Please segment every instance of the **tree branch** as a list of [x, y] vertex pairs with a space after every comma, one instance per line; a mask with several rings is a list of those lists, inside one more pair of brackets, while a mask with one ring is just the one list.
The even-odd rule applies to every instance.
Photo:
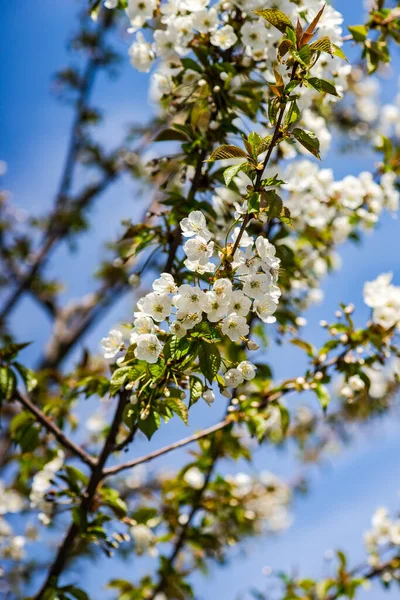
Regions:
[[232, 420], [226, 419], [220, 422], [202, 430], [192, 435], [172, 443], [168, 445], [136, 459], [108, 468], [104, 470], [104, 477], [115, 475], [120, 472], [150, 461], [174, 450], [183, 447], [210, 435], [232, 424]]
[[28, 411], [32, 413], [41, 424], [46, 428], [48, 432], [52, 433], [60, 444], [65, 448], [71, 451], [74, 455], [78, 456], [81, 460], [92, 468], [96, 465], [96, 461], [88, 453], [66, 436], [64, 432], [52, 421], [25, 395], [18, 390], [14, 396], [14, 399], [21, 403]]
[[[96, 493], [99, 484], [103, 476], [103, 468], [110, 454], [113, 450], [118, 432], [122, 419], [124, 409], [129, 399], [129, 393], [123, 390], [120, 394], [118, 403], [110, 429], [98, 459], [93, 470], [81, 502], [80, 507], [82, 514], [86, 517], [91, 510], [92, 502]], [[80, 533], [80, 528], [73, 520], [57, 553], [55, 560], [50, 568], [45, 581], [41, 589], [34, 598], [36, 600], [43, 600], [45, 592], [50, 589], [55, 589], [59, 578], [69, 558], [74, 544]]]
[[[81, 145], [81, 129], [89, 96], [92, 89], [97, 68], [100, 63], [98, 54], [94, 53], [88, 61], [76, 106], [76, 116], [72, 127], [68, 151], [62, 174], [59, 188], [56, 197], [55, 208], [40, 248], [36, 255], [34, 260], [26, 274], [22, 276], [17, 286], [3, 306], [0, 312], [0, 323], [4, 322], [5, 319], [14, 308], [25, 291], [29, 289], [34, 279], [40, 270], [54, 245], [63, 238], [69, 229], [68, 225], [59, 226], [58, 221], [60, 208], [65, 204], [71, 184], [76, 161]], [[98, 46], [100, 46], [105, 32], [112, 23], [112, 11], [103, 11], [104, 15], [100, 22], [97, 40]]]

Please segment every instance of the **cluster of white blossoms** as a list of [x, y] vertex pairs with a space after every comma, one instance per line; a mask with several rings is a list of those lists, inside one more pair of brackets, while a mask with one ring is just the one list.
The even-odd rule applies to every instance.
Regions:
[[[265, 4], [257, 0], [241, 0], [233, 4], [230, 0], [219, 0], [210, 6], [210, 0], [169, 0], [159, 3], [154, 0], [128, 0], [126, 13], [130, 22], [130, 32], [136, 33], [136, 38], [129, 50], [130, 59], [133, 67], [142, 72], [149, 72], [157, 59], [157, 71], [153, 73], [153, 97], [180, 91], [177, 87], [187, 90], [187, 86], [201, 86], [207, 83], [199, 72], [183, 64], [181, 59], [190, 55], [198, 39], [203, 43], [206, 35], [212, 47], [217, 48], [223, 52], [230, 49], [240, 55], [243, 66], [249, 66], [253, 63], [257, 70], [266, 81], [271, 82], [272, 68], [276, 61], [276, 46], [282, 34], [263, 19], [256, 16], [252, 11], [265, 8]], [[312, 97], [320, 97], [318, 92], [310, 87], [303, 86], [295, 91], [299, 96], [298, 105], [302, 114], [301, 125], [312, 129], [318, 135], [322, 152], [328, 149], [331, 137], [324, 118], [308, 108], [312, 105]], [[352, 68], [339, 58], [322, 54], [313, 69], [314, 76], [330, 80], [334, 77], [336, 89], [340, 95], [347, 87], [347, 78]], [[342, 28], [343, 16], [328, 3], [318, 24], [319, 37], [329, 36], [333, 45], [342, 46]], [[279, 1], [279, 8], [295, 23], [300, 15], [310, 23], [323, 5], [325, 0]], [[216, 82], [215, 88], [228, 87], [234, 90], [241, 82], [241, 78], [221, 72], [221, 82]], [[324, 104], [338, 101], [338, 97], [327, 94], [323, 100]], [[182, 73], [184, 77], [178, 87], [173, 78]], [[290, 152], [292, 147], [283, 142], [282, 149]], [[113, 0], [106, 0], [106, 6], [113, 8]], [[211, 125], [218, 127], [218, 113]], [[152, 26], [146, 27], [150, 20]]]
[[57, 455], [48, 463], [44, 466], [42, 470], [35, 474], [33, 478], [30, 495], [30, 504], [31, 508], [35, 508], [40, 510], [38, 517], [42, 524], [46, 526], [50, 524], [52, 512], [54, 507], [53, 503], [45, 501], [46, 494], [52, 485], [56, 474], [62, 467], [64, 463], [64, 453], [62, 450], [58, 450]]
[[393, 212], [399, 209], [399, 193], [395, 186], [396, 180], [395, 174], [389, 172], [382, 175], [379, 185], [374, 179], [370, 172], [362, 172], [357, 177], [350, 175], [339, 181], [335, 181], [332, 169], [321, 169], [313, 162], [306, 160], [301, 160], [290, 164], [287, 168], [284, 177], [287, 183], [282, 187], [290, 192], [287, 203], [292, 217], [300, 228], [309, 226], [321, 229], [329, 226], [334, 242], [340, 243], [346, 240], [352, 231], [360, 224], [368, 228], [375, 224], [384, 208]]
[[373, 281], [365, 283], [363, 293], [365, 303], [372, 308], [372, 321], [386, 329], [393, 327], [400, 329], [400, 286], [396, 286], [391, 283], [393, 277], [392, 273], [386, 273], [380, 275]]
[[15, 535], [11, 526], [6, 520], [0, 517], [0, 557], [4, 559], [9, 559], [15, 561], [22, 561], [25, 557], [25, 553], [26, 537], [21, 535]]
[[289, 485], [272, 473], [267, 471], [261, 471], [256, 477], [243, 472], [226, 476], [226, 478], [232, 486], [232, 493], [236, 498], [238, 504], [243, 508], [246, 519], [254, 521], [258, 528], [263, 531], [275, 532], [283, 530], [289, 527], [292, 521], [289, 509], [292, 499], [292, 491]]
[[383, 549], [389, 545], [400, 546], [400, 518], [393, 519], [391, 518], [387, 509], [383, 507], [379, 507], [376, 511], [372, 518], [372, 528], [364, 534], [364, 542], [371, 555], [369, 562], [374, 565], [378, 560], [379, 549]]
[[138, 555], [142, 555], [148, 553], [151, 557], [156, 557], [158, 553], [156, 546], [157, 541], [157, 537], [149, 526], [144, 524], [134, 524], [130, 529], [130, 533], [135, 545], [135, 550]]
[[6, 515], [20, 513], [25, 507], [25, 503], [24, 499], [16, 490], [9, 488], [0, 480], [0, 557], [4, 559], [9, 559], [19, 561], [23, 559], [25, 555], [26, 538], [21, 535], [15, 535], [11, 526], [5, 518]]
[[[232, 341], [246, 340], [249, 333], [248, 316], [253, 311], [264, 323], [272, 323], [276, 320], [273, 315], [277, 308], [281, 292], [277, 284], [280, 261], [275, 255], [275, 248], [267, 239], [260, 236], [255, 240], [245, 232], [240, 239], [231, 264], [232, 278], [222, 277], [205, 286], [187, 283], [177, 286], [171, 274], [164, 273], [152, 283], [153, 290], [138, 301], [129, 344], [135, 344], [134, 354], [137, 359], [152, 363], [156, 363], [163, 349], [162, 338], [167, 332], [181, 339], [203, 321], [209, 322]], [[211, 262], [214, 245], [202, 211], [193, 211], [180, 224], [183, 236], [189, 240], [182, 246], [188, 258], [184, 262], [188, 270], [201, 274], [215, 271], [217, 265]], [[248, 360], [225, 372], [225, 382], [228, 387], [236, 387], [245, 380], [251, 380], [255, 375], [255, 368]], [[109, 336], [102, 340], [105, 358], [115, 358], [123, 346], [123, 334], [117, 330], [112, 330]], [[240, 227], [233, 230], [230, 246], [233, 246], [238, 238]]]

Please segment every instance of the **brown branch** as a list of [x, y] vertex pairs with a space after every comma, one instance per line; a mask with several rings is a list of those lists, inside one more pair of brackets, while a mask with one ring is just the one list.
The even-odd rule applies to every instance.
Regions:
[[163, 564], [159, 581], [148, 600], [154, 600], [158, 593], [163, 592], [168, 581], [168, 577], [173, 569], [176, 560], [186, 541], [189, 528], [193, 521], [193, 520], [197, 513], [201, 508], [201, 503], [215, 469], [219, 457], [220, 451], [219, 444], [216, 444], [212, 454], [211, 461], [206, 474], [203, 486], [196, 492], [190, 513], [189, 513], [187, 522], [182, 526], [179, 534], [174, 544], [173, 549], [170, 555]]
[[202, 430], [192, 435], [172, 443], [168, 445], [136, 459], [108, 468], [104, 470], [104, 477], [108, 477], [116, 474], [124, 470], [129, 469], [150, 461], [174, 450], [183, 447], [210, 435], [232, 424], [232, 420], [226, 419], [220, 422]]
[[[263, 162], [263, 168], [258, 171], [254, 187], [254, 191], [259, 191], [259, 187], [261, 182], [262, 176], [268, 164], [280, 133], [280, 128], [286, 108], [286, 104], [283, 104], [279, 112], [272, 139]], [[234, 256], [239, 246], [243, 234], [252, 218], [252, 214], [246, 214], [232, 250], [232, 256]], [[298, 64], [296, 61], [293, 65], [290, 82], [294, 79], [297, 70]]]
[[[358, 567], [352, 570], [349, 575], [352, 577], [360, 577], [364, 579], [369, 580], [373, 579], [378, 576], [382, 575], [384, 572], [394, 568], [398, 568], [398, 562], [400, 557], [396, 555], [387, 560], [382, 564], [378, 566], [374, 567], [369, 567], [365, 564]], [[326, 597], [326, 600], [336, 600], [342, 596], [343, 592], [341, 588]]]
[[39, 409], [29, 398], [29, 397], [19, 391], [14, 394], [14, 399], [21, 403], [28, 411], [34, 415], [39, 422], [46, 428], [48, 432], [52, 433], [60, 444], [65, 448], [71, 451], [74, 455], [78, 456], [81, 460], [92, 468], [96, 465], [96, 461], [88, 453], [66, 436], [64, 432]]
[[[20, 280], [17, 287], [11, 294], [0, 311], [0, 323], [2, 323], [14, 308], [25, 291], [29, 289], [36, 276], [43, 266], [53, 246], [64, 237], [69, 230], [69, 224], [59, 226], [58, 221], [61, 209], [65, 203], [70, 189], [77, 158], [82, 144], [81, 129], [84, 121], [85, 111], [98, 67], [101, 63], [98, 54], [94, 53], [88, 61], [76, 106], [77, 112], [72, 128], [68, 151], [56, 199], [55, 207], [41, 245], [28, 271]], [[112, 22], [111, 11], [103, 11], [104, 16], [100, 21], [97, 39], [98, 46], [101, 46], [103, 36]]]
[[[102, 479], [104, 466], [115, 445], [115, 441], [117, 436], [122, 419], [124, 409], [129, 399], [129, 394], [125, 391], [120, 393], [118, 404], [115, 413], [110, 429], [98, 459], [93, 470], [86, 489], [81, 501], [80, 508], [83, 517], [86, 518], [92, 507], [92, 503], [96, 493], [98, 486]], [[53, 588], [57, 585], [58, 579], [63, 571], [72, 551], [74, 545], [80, 533], [80, 528], [73, 520], [58, 551], [55, 559], [48, 572], [46, 579], [37, 595], [34, 596], [34, 600], [44, 600], [46, 591]]]

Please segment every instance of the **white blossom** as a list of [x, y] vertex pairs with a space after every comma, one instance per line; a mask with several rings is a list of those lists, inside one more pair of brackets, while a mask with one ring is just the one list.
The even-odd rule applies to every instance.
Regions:
[[211, 233], [208, 231], [206, 221], [204, 214], [200, 211], [193, 211], [185, 218], [180, 222], [180, 226], [184, 237], [188, 237], [199, 236], [205, 240], [209, 241], [211, 237]]
[[160, 278], [156, 279], [152, 284], [153, 290], [159, 294], [170, 293], [174, 293], [178, 290], [176, 284], [172, 275], [168, 273], [161, 273]]
[[183, 284], [178, 289], [178, 293], [173, 298], [173, 304], [181, 311], [185, 313], [190, 312], [201, 312], [207, 305], [207, 300], [205, 292], [198, 286], [192, 286], [188, 284]]
[[226, 386], [230, 387], [235, 388], [242, 383], [243, 383], [244, 379], [243, 374], [236, 368], [232, 368], [227, 371], [224, 376], [224, 379]]
[[135, 356], [140, 360], [143, 360], [147, 362], [152, 364], [156, 363], [158, 359], [163, 347], [155, 334], [145, 334], [139, 336], [136, 340], [137, 345], [134, 351]]
[[222, 321], [221, 328], [223, 334], [228, 336], [232, 341], [239, 341], [240, 338], [247, 335], [249, 332], [249, 326], [245, 318], [235, 313], [231, 313]]
[[133, 323], [134, 327], [130, 336], [130, 344], [136, 343], [137, 338], [141, 335], [146, 334], [154, 333], [155, 329], [155, 325], [151, 317], [146, 316], [142, 316], [135, 319]]
[[238, 364], [237, 369], [242, 375], [245, 380], [251, 380], [255, 377], [256, 373], [256, 368], [253, 364], [248, 361], [242, 361], [242, 362]]
[[185, 473], [183, 477], [184, 481], [191, 487], [197, 490], [202, 489], [205, 483], [205, 477], [198, 467], [190, 467]]
[[138, 71], [148, 73], [151, 68], [154, 61], [155, 56], [150, 44], [146, 42], [141, 32], [137, 32], [136, 41], [130, 46], [129, 51], [130, 61], [133, 67], [137, 69]]
[[276, 320], [276, 318], [272, 316], [277, 309], [277, 305], [268, 293], [261, 298], [254, 301], [254, 309], [257, 314], [262, 321], [266, 323], [274, 323]]
[[152, 317], [156, 321], [162, 321], [166, 318], [171, 314], [172, 302], [171, 297], [167, 294], [158, 294], [153, 291], [142, 298], [138, 301], [137, 305], [141, 312]]
[[218, 47], [223, 50], [226, 50], [232, 47], [236, 42], [238, 38], [237, 37], [232, 26], [226, 25], [221, 28], [212, 34], [210, 40], [212, 44]]
[[269, 274], [254, 274], [247, 276], [243, 277], [243, 292], [251, 298], [256, 299], [260, 299], [268, 292], [271, 282], [271, 278]]
[[108, 337], [102, 338], [101, 343], [102, 347], [104, 351], [104, 358], [111, 359], [115, 357], [119, 352], [123, 344], [123, 334], [118, 330], [114, 329], [110, 331], [110, 332]]

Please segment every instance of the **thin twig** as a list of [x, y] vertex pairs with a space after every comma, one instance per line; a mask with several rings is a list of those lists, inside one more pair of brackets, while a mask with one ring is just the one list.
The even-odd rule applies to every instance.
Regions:
[[192, 435], [177, 441], [143, 456], [112, 467], [110, 467], [104, 470], [104, 477], [108, 477], [112, 475], [115, 475], [120, 472], [150, 461], [174, 450], [183, 447], [210, 435], [232, 424], [232, 420], [226, 419], [220, 422], [202, 430]]
[[[69, 231], [69, 226], [65, 225], [60, 227], [58, 223], [59, 211], [64, 205], [68, 195], [77, 158], [81, 145], [81, 129], [87, 103], [93, 86], [95, 74], [100, 63], [98, 55], [94, 54], [88, 61], [76, 106], [77, 112], [72, 128], [68, 151], [58, 191], [56, 197], [56, 203], [54, 211], [40, 248], [37, 253], [28, 271], [20, 280], [17, 286], [3, 306], [0, 312], [0, 323], [4, 322], [14, 308], [25, 291], [29, 289], [36, 276], [41, 269], [52, 248]], [[104, 17], [101, 21], [98, 33], [98, 44], [101, 44], [104, 33], [110, 25], [112, 20], [110, 16], [111, 11], [104, 11]]]
[[14, 399], [21, 403], [29, 412], [33, 414], [40, 423], [46, 428], [48, 432], [52, 433], [60, 444], [65, 448], [71, 451], [74, 455], [78, 456], [81, 460], [92, 468], [96, 465], [96, 460], [89, 455], [88, 453], [66, 436], [64, 432], [39, 409], [26, 395], [19, 391], [14, 394]]
[[[124, 409], [128, 401], [129, 396], [127, 392], [123, 390], [120, 394], [118, 403], [112, 423], [98, 460], [93, 470], [86, 489], [81, 501], [80, 508], [83, 518], [86, 518], [91, 509], [93, 500], [103, 475], [103, 468], [109, 456], [112, 452], [122, 419]], [[58, 579], [62, 572], [71, 554], [74, 544], [80, 533], [80, 528], [76, 522], [72, 521], [63, 542], [59, 548], [55, 559], [49, 570], [41, 589], [35, 597], [35, 600], [43, 600], [48, 589], [56, 586]]]
[[[273, 136], [266, 155], [263, 162], [263, 167], [258, 171], [254, 187], [254, 191], [259, 191], [262, 176], [268, 164], [280, 133], [280, 128], [286, 108], [286, 104], [283, 104], [279, 112], [273, 135]], [[252, 218], [252, 214], [246, 214], [232, 250], [232, 256], [234, 256], [239, 246], [241, 239], [248, 224]], [[293, 66], [291, 75], [290, 82], [294, 79], [297, 70], [298, 64], [296, 61]]]

